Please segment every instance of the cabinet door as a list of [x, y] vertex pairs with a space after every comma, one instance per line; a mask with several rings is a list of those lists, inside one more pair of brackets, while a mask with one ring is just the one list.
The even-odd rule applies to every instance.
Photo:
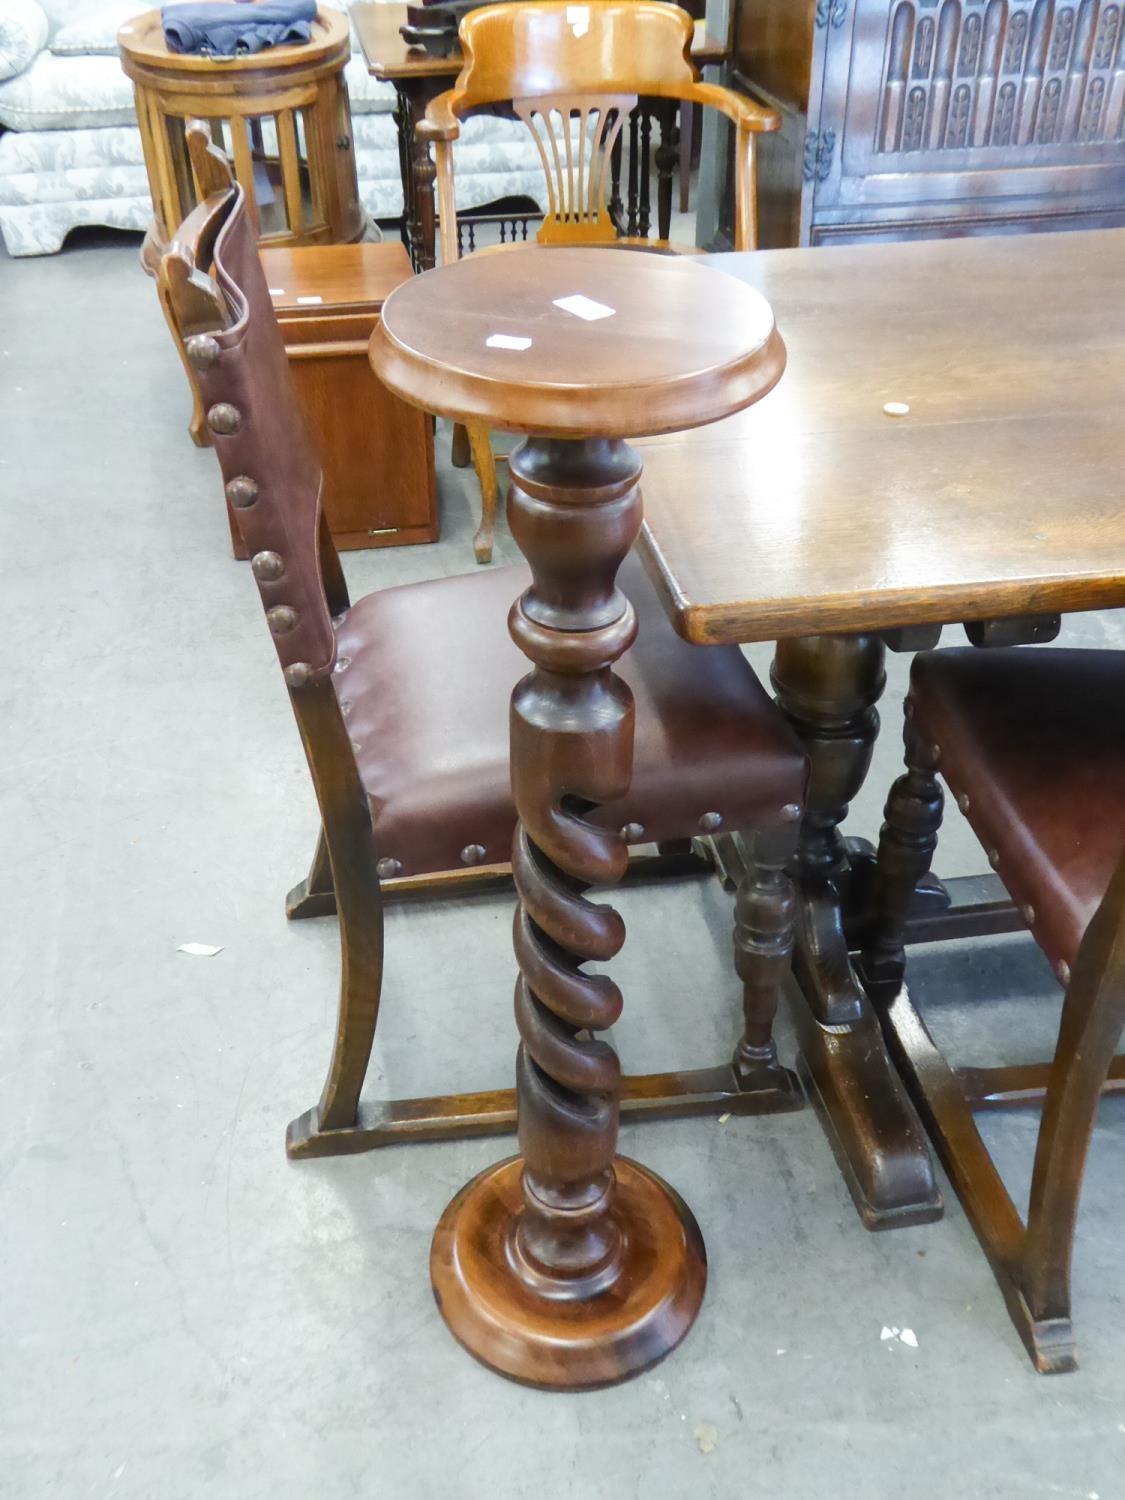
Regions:
[[813, 186], [813, 219], [819, 228], [891, 220], [905, 228], [944, 218], [971, 225], [1040, 216], [1043, 227], [1056, 227], [1065, 216], [1098, 215], [1101, 222], [1121, 222], [1125, 211], [1125, 0], [831, 0], [827, 13], [825, 62], [819, 107], [806, 144], [805, 176]]

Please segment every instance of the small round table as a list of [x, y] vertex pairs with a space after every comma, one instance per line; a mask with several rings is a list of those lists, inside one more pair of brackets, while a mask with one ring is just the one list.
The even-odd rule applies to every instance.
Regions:
[[256, 54], [223, 59], [171, 52], [165, 44], [159, 10], [150, 11], [121, 26], [117, 36], [124, 71], [132, 80], [159, 241], [166, 242], [198, 200], [186, 146], [185, 123], [196, 117], [210, 122], [214, 140], [232, 160], [262, 241], [278, 245], [326, 244], [356, 241], [364, 235], [365, 219], [359, 200], [349, 107], [343, 69], [350, 55], [349, 21], [344, 13], [328, 8], [317, 15], [308, 44], [273, 47]]
[[[508, 615], [511, 634], [534, 668], [513, 690], [510, 770], [518, 816], [512, 863], [519, 901], [515, 922], [519, 1155], [472, 1180], [447, 1207], [433, 1239], [430, 1268], [436, 1299], [451, 1332], [480, 1360], [511, 1378], [546, 1388], [575, 1389], [617, 1382], [650, 1367], [683, 1339], [701, 1306], [706, 1278], [705, 1247], [692, 1213], [671, 1187], [636, 1162], [617, 1156], [619, 1068], [613, 1049], [590, 1034], [615, 1023], [622, 999], [611, 978], [584, 973], [583, 963], [612, 959], [624, 941], [624, 925], [613, 908], [585, 900], [585, 889], [618, 882], [629, 860], [624, 836], [595, 828], [584, 816], [592, 806], [624, 796], [631, 778], [634, 710], [631, 692], [611, 668], [636, 635], [635, 614], [614, 579], [642, 524], [641, 459], [623, 438], [691, 428], [729, 415], [767, 394], [782, 373], [786, 355], [766, 300], [744, 284], [695, 261], [608, 249], [523, 248], [465, 260], [411, 280], [391, 293], [370, 344], [371, 365], [390, 389], [426, 411], [527, 435], [510, 459], [509, 523], [534, 579]], [[706, 496], [684, 494], [684, 505], [706, 505]]]

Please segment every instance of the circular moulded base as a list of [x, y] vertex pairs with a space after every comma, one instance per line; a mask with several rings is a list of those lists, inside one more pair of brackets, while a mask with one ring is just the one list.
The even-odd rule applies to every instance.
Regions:
[[706, 1254], [700, 1230], [689, 1208], [669, 1185], [635, 1161], [619, 1157], [615, 1161], [617, 1188], [611, 1211], [623, 1236], [619, 1270], [612, 1282], [586, 1298], [542, 1295], [519, 1275], [509, 1249], [513, 1227], [524, 1206], [521, 1192], [522, 1158], [516, 1156], [492, 1167], [468, 1183], [448, 1205], [437, 1227], [431, 1247], [431, 1281], [441, 1315], [458, 1341], [481, 1362], [515, 1381], [547, 1389], [575, 1390], [615, 1384], [644, 1372], [675, 1348], [688, 1332], [701, 1306], [707, 1275]]

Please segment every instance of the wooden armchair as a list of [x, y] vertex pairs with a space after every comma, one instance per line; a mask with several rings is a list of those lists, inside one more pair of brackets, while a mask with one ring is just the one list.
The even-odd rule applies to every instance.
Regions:
[[[577, 7], [564, 0], [521, 0], [485, 7], [466, 16], [459, 29], [464, 62], [455, 87], [433, 99], [417, 128], [418, 138], [434, 145], [443, 263], [460, 258], [452, 148], [465, 117], [484, 105], [510, 104], [536, 141], [547, 185], [548, 207], [537, 237], [543, 244], [620, 244], [636, 248], [674, 250], [667, 240], [649, 240], [623, 221], [610, 192], [615, 159], [619, 170], [624, 125], [640, 101], [667, 102], [668, 130], [680, 103], [714, 108], [734, 125], [735, 250], [756, 248], [755, 136], [780, 128], [779, 114], [730, 90], [700, 82], [690, 58], [694, 22], [680, 7], [652, 0], [593, 0]], [[468, 432], [468, 445], [482, 485], [482, 515], [477, 551], [490, 553], [497, 494], [493, 456], [486, 432]], [[675, 150], [662, 160], [658, 187], [670, 210], [675, 164]], [[631, 154], [629, 172], [648, 174], [648, 116], [641, 124], [642, 150]], [[467, 457], [464, 438], [455, 441], [462, 461]], [[642, 186], [643, 201], [648, 202], [647, 179]]]
[[[360, 1105], [381, 997], [383, 884], [457, 890], [506, 875], [516, 823], [509, 778], [508, 721], [510, 693], [527, 665], [505, 629], [510, 604], [531, 582], [525, 565], [382, 590], [352, 604], [320, 507], [321, 478], [303, 425], [241, 187], [229, 184], [200, 206], [213, 252], [210, 275], [201, 274], [189, 250], [174, 243], [160, 261], [159, 284], [187, 338], [183, 354], [196, 376], [234, 519], [246, 546], [302, 739], [321, 812], [322, 830], [309, 878], [289, 896], [290, 917], [338, 912], [343, 957], [339, 1018], [329, 1071], [319, 1103], [290, 1126], [287, 1149], [292, 1157], [358, 1151], [399, 1139], [490, 1133], [515, 1127], [513, 1090]], [[697, 834], [741, 830], [750, 864], [736, 901], [735, 958], [743, 989], [745, 1031], [730, 1065], [626, 1080], [624, 1110], [649, 1116], [726, 1110], [753, 1113], [801, 1106], [797, 1081], [777, 1060], [771, 1025], [792, 949], [794, 901], [785, 867], [795, 846], [807, 771], [802, 747], [737, 648], [691, 646], [675, 635], [635, 557], [618, 578], [638, 611], [639, 639], [618, 665], [636, 700], [636, 747], [633, 783], [625, 800], [596, 810], [596, 822], [622, 829], [631, 845], [684, 848]], [[191, 150], [217, 161], [203, 127], [192, 126]]]
[[[878, 857], [878, 919], [861, 959], [866, 986], [882, 1012], [889, 1039], [1006, 1299], [1008, 1310], [1038, 1370], [1048, 1373], [1074, 1369], [1077, 1354], [1071, 1320], [1070, 1269], [1081, 1183], [1100, 1093], [1108, 1075], [1115, 1090], [1125, 1081], [1125, 1059], [1114, 1060], [1125, 1012], [1125, 652], [1016, 648], [925, 652], [914, 659], [905, 733], [907, 772], [890, 791]], [[1046, 954], [1065, 994], [1054, 1061], [1045, 1065], [952, 1069], [935, 1044], [902, 981], [905, 965], [903, 939], [915, 886], [929, 868], [942, 813], [941, 772], [1027, 926]], [[974, 1123], [973, 1110], [1039, 1102], [1044, 1102], [1025, 1227]]]

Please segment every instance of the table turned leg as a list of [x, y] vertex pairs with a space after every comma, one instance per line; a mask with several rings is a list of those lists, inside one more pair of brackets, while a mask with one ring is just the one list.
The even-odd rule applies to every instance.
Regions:
[[634, 708], [631, 692], [611, 668], [636, 635], [635, 614], [614, 580], [641, 521], [640, 459], [623, 441], [527, 439], [511, 457], [510, 525], [534, 580], [508, 616], [512, 637], [534, 666], [513, 692], [511, 715], [512, 782], [519, 819], [512, 858], [519, 902], [515, 918], [518, 1120], [521, 1155], [492, 1167], [466, 1186], [446, 1209], [434, 1237], [430, 1267], [436, 1298], [449, 1328], [472, 1354], [507, 1376], [538, 1386], [570, 1390], [618, 1382], [648, 1368], [680, 1343], [700, 1308], [706, 1280], [706, 1253], [694, 1217], [672, 1189], [641, 1165], [616, 1155], [621, 1070], [611, 1047], [591, 1034], [613, 1025], [621, 1010], [621, 994], [610, 977], [584, 973], [583, 963], [611, 960], [624, 942], [624, 924], [614, 908], [587, 900], [586, 890], [619, 881], [629, 859], [623, 835], [592, 826], [589, 811], [626, 794], [632, 771]]
[[866, 776], [879, 726], [876, 704], [884, 686], [884, 646], [876, 635], [806, 637], [779, 642], [771, 675], [778, 702], [803, 739], [810, 758], [810, 781], [797, 862], [798, 905], [794, 968], [803, 1001], [794, 1006], [801, 1055], [797, 1062], [865, 1226], [877, 1230], [939, 1218], [943, 1206], [924, 1131], [886, 1050], [878, 1020], [857, 979], [850, 960], [843, 923], [851, 869], [848, 847], [838, 829]]

